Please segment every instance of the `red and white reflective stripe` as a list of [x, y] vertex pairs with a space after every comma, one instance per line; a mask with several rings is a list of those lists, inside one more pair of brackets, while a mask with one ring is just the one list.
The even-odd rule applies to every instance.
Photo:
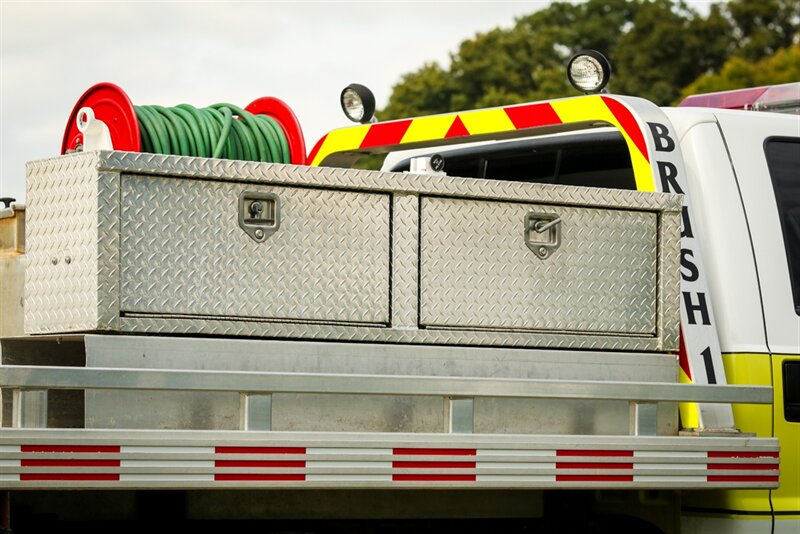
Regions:
[[477, 449], [409, 448], [394, 448], [393, 454], [395, 458], [401, 458], [392, 462], [392, 481], [460, 481], [464, 482], [476, 480], [476, 465], [475, 458]]
[[[20, 461], [20, 467], [23, 471], [20, 475], [20, 480], [37, 481], [68, 480], [81, 481], [118, 481], [119, 477], [120, 460], [116, 458], [94, 457], [98, 455], [115, 454], [120, 454], [120, 446], [74, 445], [24, 445], [20, 447], [20, 453], [39, 454], [38, 458], [27, 458], [23, 457]], [[48, 467], [47, 471], [35, 469]]]
[[214, 474], [214, 479], [218, 481], [300, 481], [305, 480], [306, 457], [306, 449], [301, 447], [216, 447], [215, 451]]
[[555, 479], [559, 482], [633, 482], [633, 474], [619, 474], [621, 470], [629, 471], [633, 469], [633, 451], [607, 450], [560, 450], [556, 452], [559, 460], [555, 466], [558, 472]]
[[671, 484], [676, 487], [707, 484], [723, 484], [727, 487], [776, 487], [778, 482], [779, 453], [775, 451], [730, 450], [718, 451], [691, 451], [612, 449], [507, 449], [398, 447], [394, 448], [249, 446], [192, 447], [92, 445], [26, 445], [0, 447], [0, 480], [8, 482], [67, 482], [92, 486], [122, 482], [165, 482], [180, 487], [181, 483], [204, 482], [209, 488], [219, 483], [268, 484], [360, 482], [382, 486], [423, 485], [441, 483], [470, 485], [509, 483], [530, 487], [621, 486]]
[[[707, 469], [715, 474], [709, 474], [707, 478], [709, 482], [740, 482], [745, 481], [778, 482], [779, 478], [777, 473], [771, 473], [777, 468], [777, 464], [772, 462], [764, 463], [755, 461], [761, 459], [774, 459], [776, 463], [780, 457], [778, 452], [723, 451], [710, 451], [708, 455], [709, 461]], [[737, 461], [742, 459], [753, 459], [752, 463]], [[726, 474], [731, 471], [740, 471], [735, 474]]]

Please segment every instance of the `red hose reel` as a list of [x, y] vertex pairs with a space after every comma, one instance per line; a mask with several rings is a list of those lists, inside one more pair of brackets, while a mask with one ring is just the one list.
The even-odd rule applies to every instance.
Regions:
[[[84, 137], [78, 126], [78, 117], [80, 110], [87, 107], [93, 110], [95, 118], [105, 124], [109, 131], [114, 150], [141, 152], [142, 146], [140, 128], [135, 109], [128, 95], [118, 86], [112, 83], [102, 82], [90, 88], [79, 98], [69, 117], [62, 141], [61, 154], [80, 150], [84, 143]], [[299, 122], [290, 107], [280, 99], [273, 97], [263, 97], [255, 100], [243, 109], [255, 115], [267, 115], [276, 121], [284, 131], [289, 147], [290, 163], [303, 166], [306, 162], [306, 151], [304, 137]]]

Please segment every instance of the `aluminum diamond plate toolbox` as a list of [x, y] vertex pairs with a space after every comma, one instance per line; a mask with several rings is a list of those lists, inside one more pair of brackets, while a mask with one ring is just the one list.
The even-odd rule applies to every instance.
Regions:
[[26, 332], [33, 334], [99, 331], [343, 340], [428, 344], [514, 346], [589, 349], [675, 351], [678, 343], [680, 196], [666, 194], [493, 181], [440, 176], [309, 167], [118, 152], [98, 152], [65, 156], [28, 164], [28, 261], [25, 316]]

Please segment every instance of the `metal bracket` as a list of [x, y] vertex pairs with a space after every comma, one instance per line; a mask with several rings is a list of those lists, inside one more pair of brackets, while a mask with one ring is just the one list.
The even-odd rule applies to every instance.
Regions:
[[561, 217], [556, 214], [549, 214], [533, 212], [529, 212], [526, 216], [525, 221], [525, 231], [524, 235], [525, 243], [530, 250], [538, 257], [543, 260], [548, 258], [559, 248], [561, 241]]
[[43, 389], [14, 389], [12, 395], [12, 421], [11, 426], [17, 428], [47, 428], [47, 390]]
[[267, 431], [271, 430], [272, 424], [272, 394], [262, 394], [242, 393], [240, 396], [240, 429], [248, 431]]
[[657, 435], [658, 404], [654, 402], [640, 402], [632, 401], [630, 404], [630, 434], [638, 436], [653, 436]]
[[280, 227], [280, 198], [276, 195], [271, 193], [244, 191], [239, 196], [238, 218], [239, 226], [253, 239], [258, 242], [263, 242]]
[[474, 427], [474, 399], [470, 397], [451, 397], [449, 396], [444, 398], [445, 402], [445, 418], [447, 427], [445, 431], [451, 433], [473, 433]]

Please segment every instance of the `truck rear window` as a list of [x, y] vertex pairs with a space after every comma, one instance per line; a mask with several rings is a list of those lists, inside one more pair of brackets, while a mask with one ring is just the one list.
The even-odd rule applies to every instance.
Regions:
[[[617, 130], [536, 138], [491, 144], [484, 144], [462, 148], [441, 148], [424, 155], [438, 154], [444, 158], [444, 170], [448, 175], [469, 178], [483, 178], [497, 180], [636, 190], [636, 185], [629, 151], [623, 137]], [[409, 171], [410, 157], [396, 163], [389, 170], [397, 172]]]
[[768, 167], [773, 184], [784, 241], [792, 289], [793, 300], [796, 313], [800, 316], [800, 138], [776, 138], [767, 139], [765, 143], [765, 150]]

